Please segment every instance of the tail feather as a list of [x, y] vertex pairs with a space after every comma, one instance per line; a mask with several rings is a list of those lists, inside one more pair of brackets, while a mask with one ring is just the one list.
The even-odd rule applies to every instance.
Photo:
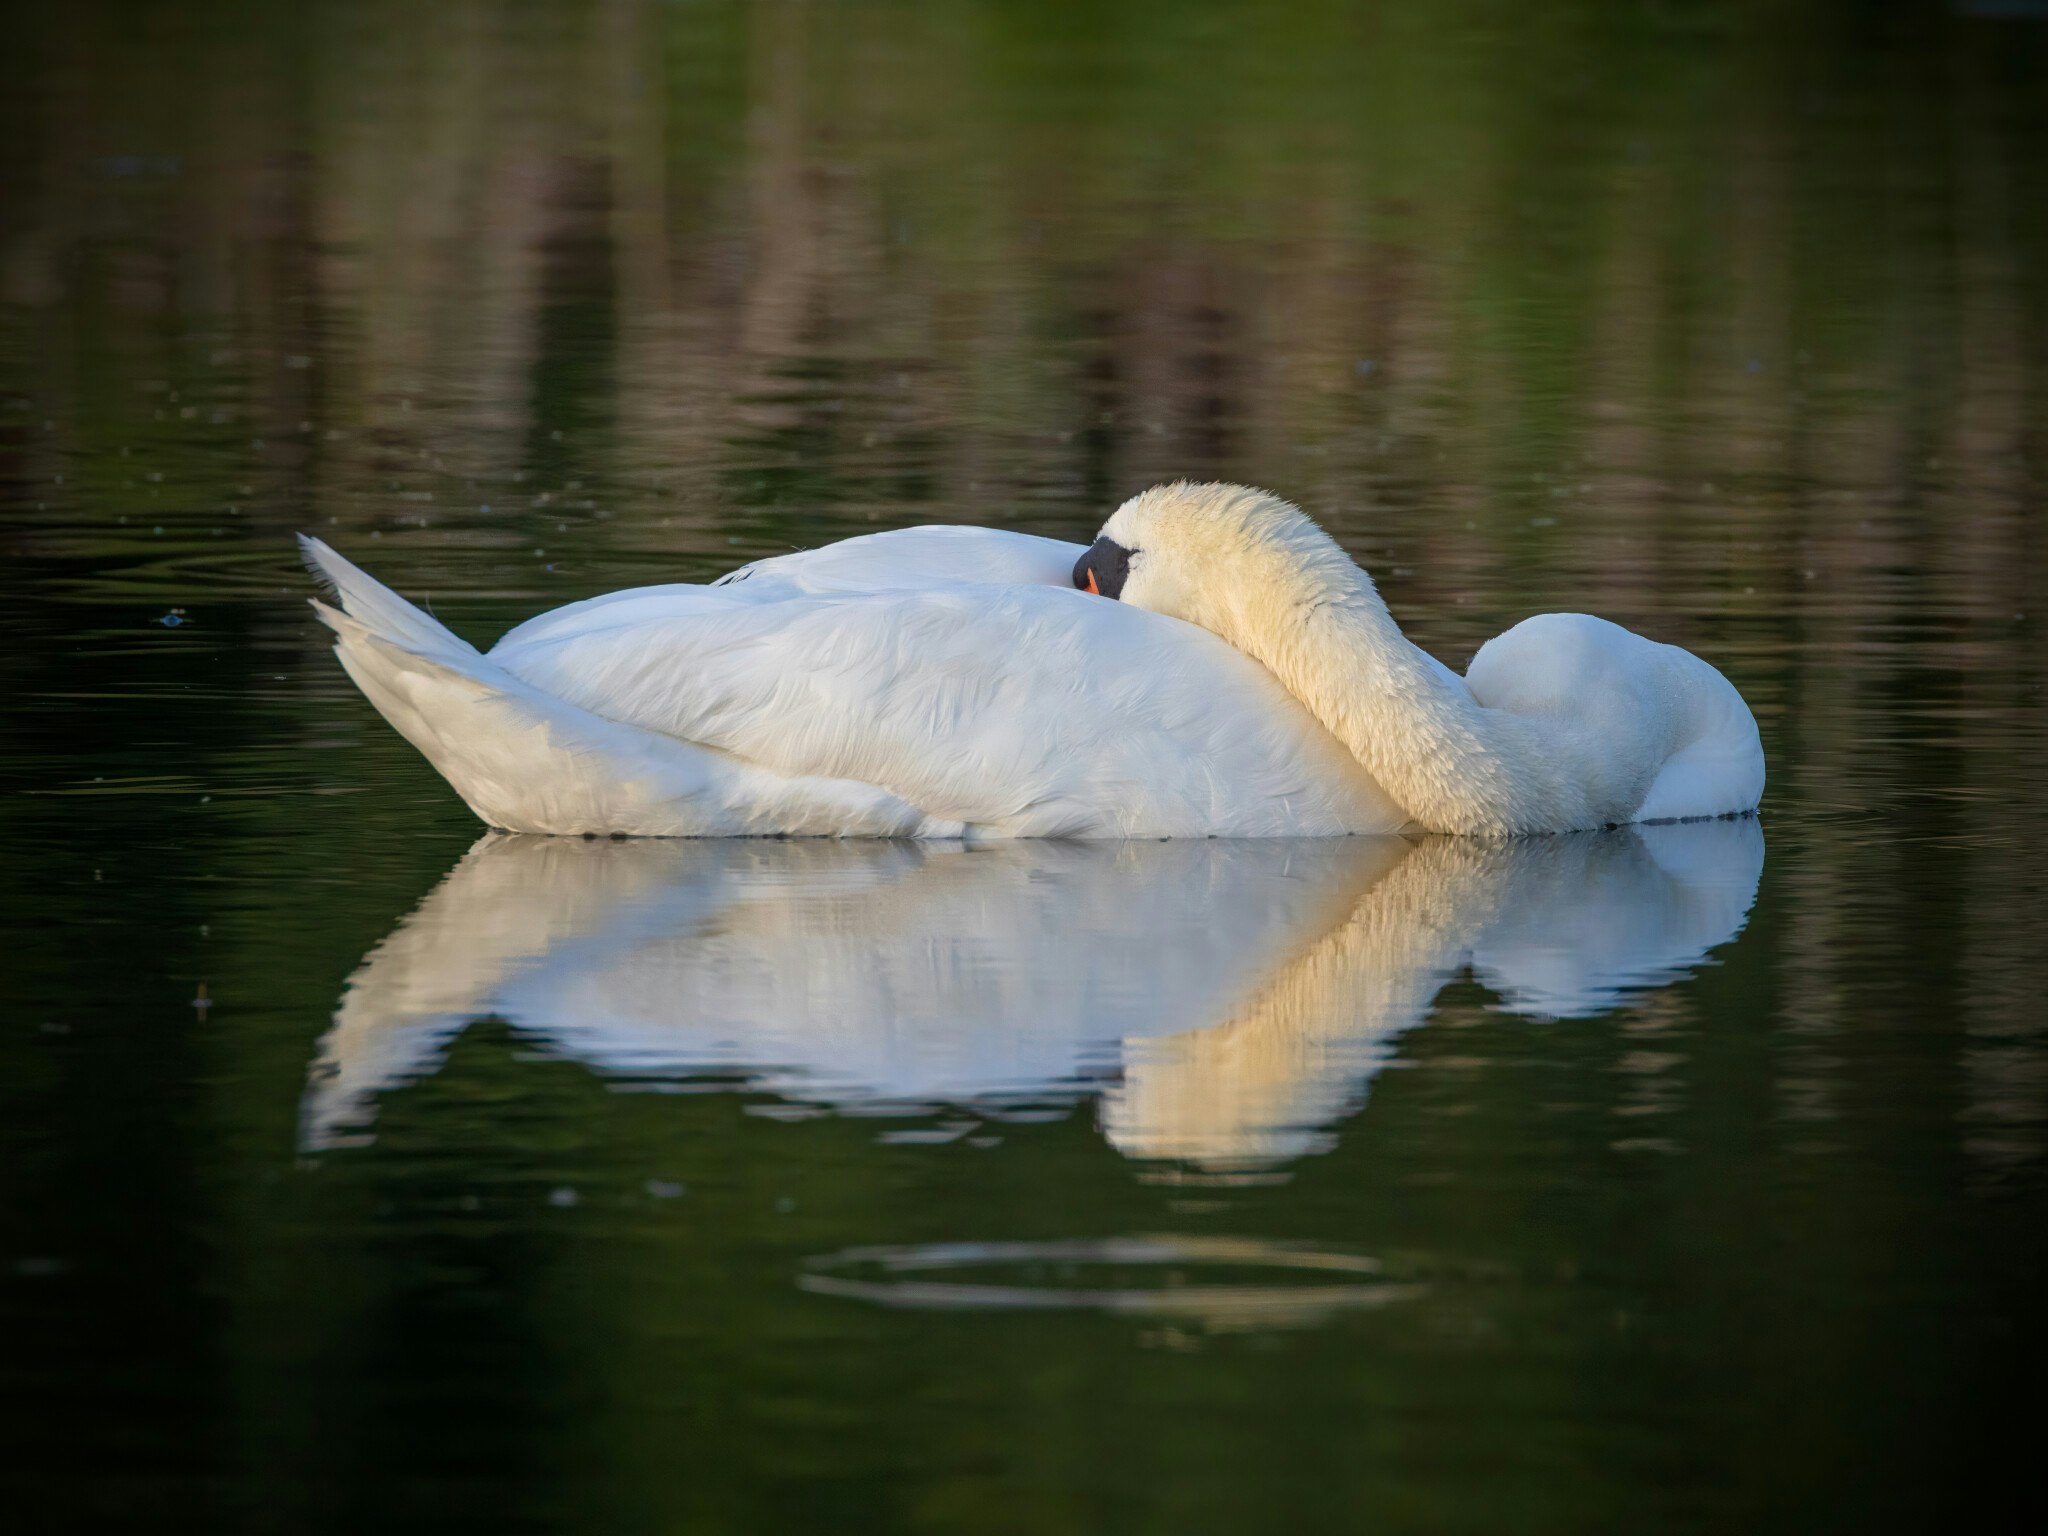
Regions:
[[856, 781], [784, 775], [723, 752], [597, 715], [523, 682], [317, 540], [300, 538], [308, 568], [334, 588], [343, 608], [314, 599], [315, 614], [336, 634], [335, 651], [345, 669], [384, 718], [421, 752], [485, 822], [508, 830], [560, 834], [625, 833], [656, 836], [799, 835], [959, 837], [960, 822], [938, 822], [885, 789]]
[[[332, 589], [346, 613], [379, 638], [421, 656], [434, 658], [475, 657], [477, 651], [430, 615], [380, 583], [317, 538], [302, 534], [298, 536], [302, 559], [314, 576]], [[332, 610], [316, 602], [324, 621]]]

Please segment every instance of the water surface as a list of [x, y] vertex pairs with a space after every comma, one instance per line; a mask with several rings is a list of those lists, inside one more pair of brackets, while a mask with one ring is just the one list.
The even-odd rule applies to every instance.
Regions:
[[[82, 3], [19, 18], [0, 68], [0, 821], [10, 993], [0, 1040], [0, 1492], [80, 1527], [186, 1529], [1162, 1531], [1936, 1529], [2035, 1515], [2048, 1169], [2043, 461], [2048, 451], [2048, 30], [2028, 7], [872, 5], [241, 5], [168, 8]], [[1310, 508], [1369, 566], [1414, 638], [1453, 664], [1529, 611], [1587, 609], [1708, 655], [1756, 706], [1772, 775], [1762, 820], [1478, 848], [1446, 842], [1011, 848], [542, 842], [488, 837], [333, 664], [288, 535], [313, 530], [480, 642], [538, 609], [633, 582], [706, 579], [749, 559], [878, 527], [956, 520], [1084, 539], [1122, 495], [1182, 473], [1266, 483]]]

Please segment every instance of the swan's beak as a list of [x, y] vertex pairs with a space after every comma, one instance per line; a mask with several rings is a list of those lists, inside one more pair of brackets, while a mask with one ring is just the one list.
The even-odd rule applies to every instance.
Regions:
[[1098, 539], [1078, 560], [1073, 570], [1072, 581], [1077, 589], [1114, 599], [1119, 596], [1128, 574], [1131, 552], [1104, 536]]

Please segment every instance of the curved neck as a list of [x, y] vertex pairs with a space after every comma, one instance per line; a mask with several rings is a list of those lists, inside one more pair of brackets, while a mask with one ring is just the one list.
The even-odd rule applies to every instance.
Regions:
[[1227, 639], [1263, 663], [1355, 757], [1380, 786], [1427, 831], [1485, 835], [1508, 835], [1545, 825], [1535, 809], [1553, 775], [1528, 721], [1481, 708], [1458, 677], [1405, 638], [1367, 575], [1333, 544], [1317, 569], [1291, 577], [1278, 571], [1264, 592], [1242, 591]]

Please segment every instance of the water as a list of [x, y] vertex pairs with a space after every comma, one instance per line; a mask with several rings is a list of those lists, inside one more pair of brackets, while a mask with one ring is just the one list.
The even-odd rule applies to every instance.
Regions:
[[[0, 668], [8, 1001], [0, 1044], [0, 1492], [77, 1527], [232, 1530], [1257, 1530], [1926, 1529], [2036, 1516], [2048, 1116], [2040, 850], [2048, 827], [2041, 509], [2048, 438], [2048, 30], [2029, 7], [1229, 7], [617, 5], [70, 7], [16, 18], [0, 73]], [[1701, 650], [1756, 706], [1772, 774], [1762, 821], [1479, 850], [1456, 844], [945, 848], [537, 843], [488, 839], [333, 665], [288, 534], [315, 530], [478, 640], [550, 604], [905, 522], [968, 520], [1082, 538], [1124, 493], [1179, 473], [1264, 482], [1314, 510], [1374, 572], [1412, 635], [1453, 663], [1530, 610], [1583, 607]]]

